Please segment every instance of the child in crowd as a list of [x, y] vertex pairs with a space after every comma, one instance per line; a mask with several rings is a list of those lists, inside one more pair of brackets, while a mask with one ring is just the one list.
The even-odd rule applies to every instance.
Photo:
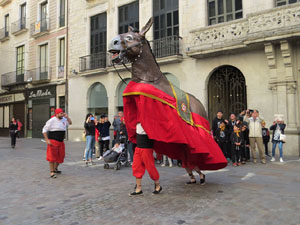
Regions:
[[228, 158], [227, 149], [228, 131], [227, 133], [226, 125], [224, 121], [222, 121], [219, 126], [216, 130], [216, 141], [221, 149], [224, 155], [224, 157]]
[[231, 153], [231, 159], [234, 167], [242, 165], [241, 164], [241, 155], [242, 135], [240, 131], [240, 128], [236, 125], [234, 125], [232, 134], [231, 135], [232, 150]]
[[269, 153], [268, 152], [268, 144], [270, 140], [270, 136], [268, 128], [265, 127], [266, 123], [264, 121], [261, 123], [262, 127], [262, 135], [263, 141], [265, 148], [265, 155], [270, 157]]
[[249, 130], [246, 124], [243, 124], [242, 129], [242, 149], [241, 154], [242, 160], [242, 164], [244, 164], [247, 162], [245, 161], [250, 162], [250, 148], [249, 150], [250, 145], [249, 134]]

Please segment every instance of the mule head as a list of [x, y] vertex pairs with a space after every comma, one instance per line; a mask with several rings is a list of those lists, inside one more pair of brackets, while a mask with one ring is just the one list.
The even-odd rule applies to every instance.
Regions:
[[110, 43], [108, 52], [113, 53], [112, 60], [115, 63], [124, 62], [125, 57], [126, 58], [131, 62], [133, 62], [137, 60], [141, 55], [143, 46], [146, 42], [145, 36], [148, 31], [152, 25], [153, 23], [153, 19], [152, 16], [143, 28], [142, 28], [140, 32], [139, 32], [132, 27], [130, 25], [127, 33], [124, 33], [119, 35], [112, 39], [111, 43]]

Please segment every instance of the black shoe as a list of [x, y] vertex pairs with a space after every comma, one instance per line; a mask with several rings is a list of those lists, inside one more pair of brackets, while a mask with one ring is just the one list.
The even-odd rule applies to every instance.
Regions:
[[205, 174], [203, 174], [203, 179], [200, 179], [200, 185], [204, 185], [205, 183]]
[[10, 147], [15, 148], [15, 146], [13, 145]]
[[130, 197], [135, 196], [143, 196], [143, 191], [142, 190], [138, 192], [135, 191], [129, 194]]
[[57, 174], [61, 174], [63, 172], [58, 170], [57, 170], [53, 171]]
[[162, 187], [160, 185], [160, 188], [157, 192], [156, 188], [152, 193], [153, 195], [157, 195], [158, 194], [162, 191]]
[[192, 184], [196, 184], [197, 183], [195, 179], [194, 181], [192, 181], [186, 182], [187, 185]]

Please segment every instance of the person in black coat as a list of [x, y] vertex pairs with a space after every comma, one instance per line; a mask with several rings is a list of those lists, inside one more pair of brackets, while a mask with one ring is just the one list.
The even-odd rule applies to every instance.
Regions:
[[241, 154], [242, 160], [242, 164], [244, 164], [247, 162], [245, 161], [250, 162], [250, 148], [249, 150], [250, 145], [249, 134], [249, 130], [247, 124], [248, 123], [243, 123], [242, 126], [242, 149]]
[[217, 130], [220, 126], [221, 121], [222, 122], [226, 122], [225, 123], [227, 122], [223, 119], [223, 113], [220, 109], [217, 113], [217, 114], [216, 118], [212, 121], [212, 127], [213, 135], [216, 141], [216, 138]]
[[9, 127], [9, 131], [11, 139], [11, 147], [14, 148], [15, 148], [16, 143], [16, 139], [18, 131], [18, 124], [14, 117], [12, 117]]
[[232, 162], [234, 167], [238, 165], [239, 167], [241, 164], [241, 157], [242, 133], [240, 132], [240, 128], [236, 125], [234, 125], [232, 134], [231, 135], [230, 140], [231, 138], [232, 147], [231, 156]]
[[272, 144], [273, 142], [272, 151], [272, 157], [271, 161], [274, 162], [275, 160], [275, 153], [276, 145], [278, 144], [280, 155], [280, 162], [284, 162], [282, 156], [283, 158], [283, 139], [282, 141], [280, 137], [284, 134], [284, 130], [286, 126], [286, 125], [283, 120], [279, 119], [281, 120], [274, 121], [272, 127], [271, 125], [270, 130], [274, 131], [273, 132], [272, 137]]
[[216, 133], [216, 141], [221, 149], [223, 153], [225, 158], [227, 158], [227, 149], [228, 133], [226, 127], [225, 121], [223, 121], [222, 123], [221, 121], [219, 128], [217, 128]]
[[95, 130], [97, 123], [97, 119], [90, 113], [88, 113], [86, 117], [86, 119], [84, 125], [86, 137], [85, 157], [86, 165], [90, 164], [89, 163], [93, 165], [92, 156], [95, 145]]
[[100, 152], [100, 156], [99, 160], [101, 160], [103, 157], [104, 147], [105, 149], [105, 151], [109, 149], [110, 137], [109, 129], [111, 125], [112, 124], [108, 121], [108, 117], [105, 115], [101, 115], [100, 120], [101, 121], [97, 124], [97, 128], [100, 134], [99, 137]]
[[266, 123], [265, 125], [265, 122], [262, 122], [262, 135], [263, 141], [265, 148], [265, 155], [270, 156], [268, 152], [268, 144], [270, 140], [270, 136], [268, 128], [265, 127]]

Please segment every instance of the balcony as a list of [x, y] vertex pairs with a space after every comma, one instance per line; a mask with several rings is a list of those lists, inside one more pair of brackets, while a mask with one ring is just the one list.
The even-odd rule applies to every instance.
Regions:
[[268, 41], [281, 40], [279, 39], [299, 36], [300, 28], [300, 3], [279, 7], [264, 11], [248, 15], [247, 18], [237, 20], [197, 29], [190, 31], [189, 39], [188, 42], [190, 46], [187, 49], [187, 55], [196, 58], [201, 58], [208, 55], [219, 54], [229, 51], [235, 51], [242, 50], [252, 44], [259, 44]]
[[6, 27], [1, 29], [0, 30], [0, 41], [3, 42], [9, 39], [9, 32], [8, 27]]
[[149, 42], [151, 46], [153, 53], [154, 54], [156, 58], [160, 58], [178, 55], [181, 55], [180, 46], [180, 42], [182, 38], [178, 36], [169, 36], [167, 37], [166, 37], [150, 41]]
[[51, 67], [41, 67], [33, 69], [32, 69], [28, 71], [27, 80], [28, 82], [37, 83], [46, 83], [50, 81], [51, 75]]
[[18, 74], [17, 75], [17, 71], [15, 71], [13, 72], [6, 73], [1, 75], [1, 86], [2, 88], [9, 87], [15, 85], [22, 84], [26, 83], [24, 78], [26, 75], [27, 70], [21, 74], [18, 70]]
[[49, 34], [50, 28], [50, 19], [44, 19], [39, 21], [38, 21], [32, 24], [31, 25], [31, 35], [33, 38], [37, 38], [44, 35]]
[[101, 68], [106, 68], [107, 62], [106, 64], [107, 57], [107, 53], [105, 52], [99, 52], [101, 53], [97, 53], [90, 55], [84, 56], [79, 58], [80, 62], [79, 68], [80, 72], [84, 72], [88, 70], [100, 69]]
[[28, 30], [26, 26], [26, 18], [24, 18], [26, 17], [22, 18], [19, 20], [13, 23], [12, 24], [11, 30], [12, 28], [12, 34], [15, 35], [15, 36], [27, 31]]
[[0, 0], [0, 6], [2, 6], [2, 7], [11, 2], [13, 0]]
[[59, 27], [64, 27], [65, 25], [65, 15], [61, 15], [59, 18]]

